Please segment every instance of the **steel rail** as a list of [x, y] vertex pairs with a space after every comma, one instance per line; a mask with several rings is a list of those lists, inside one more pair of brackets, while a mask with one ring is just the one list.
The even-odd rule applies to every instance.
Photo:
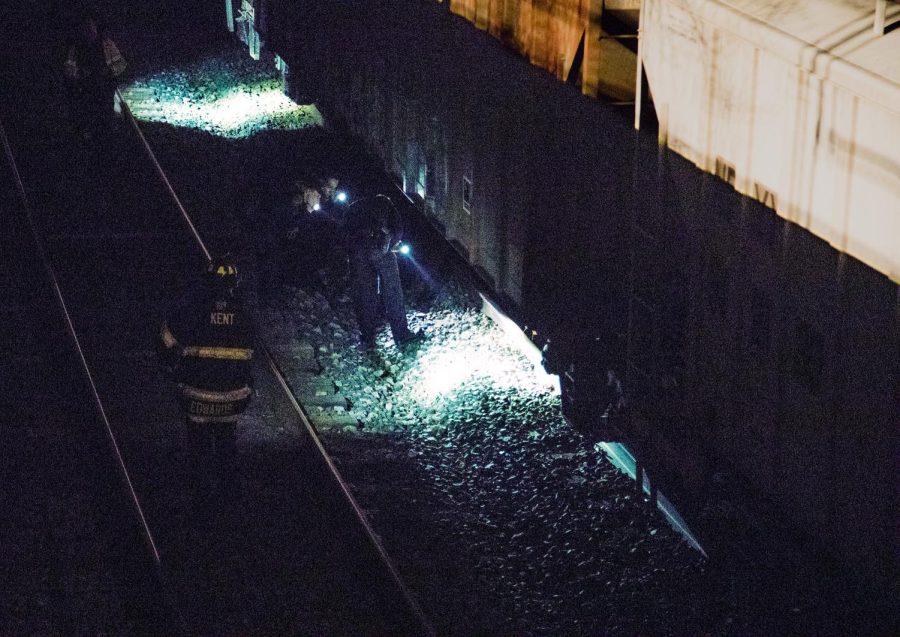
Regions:
[[[261, 337], [257, 336], [259, 350], [263, 351], [270, 370], [275, 377], [312, 440], [320, 456], [327, 466], [369, 539], [415, 617], [428, 637], [436, 637], [437, 633], [427, 616], [400, 575], [399, 571], [368, 519], [364, 511], [352, 493], [347, 482], [340, 473], [281, 371]], [[197, 230], [170, 183], [126, 102], [120, 92], [119, 97], [132, 125], [137, 132], [148, 154], [188, 225], [198, 245], [204, 253], [207, 259], [211, 261], [211, 256]]]
[[138, 124], [131, 110], [118, 88], [117, 87], [116, 93], [121, 104], [132, 126], [138, 135], [143, 145], [157, 172], [174, 201], [198, 245], [204, 254], [208, 262], [212, 260], [211, 254], [207, 248], [192, 220], [185, 209], [180, 199], [171, 184], [165, 172], [161, 166]]
[[1, 118], [0, 121], [0, 134], [7, 162], [11, 170], [29, 227], [39, 256], [54, 293], [85, 375], [88, 381], [95, 406], [101, 418], [122, 480], [135, 513], [140, 523], [143, 538], [152, 555], [156, 576], [160, 582], [171, 607], [182, 628], [186, 628], [186, 623], [177, 606], [172, 602], [162, 569], [159, 551], [148, 523], [101, 398], [92, 372], [85, 355], [51, 261], [32, 213], [32, 208], [11, 146]]
[[404, 581], [392, 559], [368, 519], [364, 511], [352, 493], [349, 485], [343, 477], [325, 448], [315, 428], [306, 414], [268, 348], [262, 340], [258, 339], [260, 350], [264, 352], [269, 368], [286, 394], [291, 404], [328, 468], [363, 527], [368, 538], [391, 573], [392, 578], [424, 630], [429, 637], [435, 637], [437, 633], [421, 607]]

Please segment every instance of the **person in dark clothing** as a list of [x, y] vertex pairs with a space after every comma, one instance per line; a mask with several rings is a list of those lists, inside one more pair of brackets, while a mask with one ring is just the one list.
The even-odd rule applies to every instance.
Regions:
[[236, 267], [227, 259], [210, 261], [204, 283], [185, 299], [162, 325], [160, 335], [165, 356], [175, 370], [188, 427], [191, 446], [200, 482], [212, 483], [214, 475], [218, 474], [222, 487], [228, 491], [235, 486], [237, 453], [235, 434], [236, 423], [249, 402], [252, 392], [251, 368], [254, 336], [249, 312], [245, 310], [239, 290]]
[[346, 210], [346, 194], [339, 190], [339, 178], [332, 176], [319, 179], [317, 189], [320, 195], [320, 204], [322, 211], [342, 225], [344, 220], [344, 214]]
[[297, 239], [303, 219], [316, 205], [318, 197], [298, 183], [294, 183], [291, 189], [276, 202], [261, 225], [259, 236], [258, 259], [260, 266], [259, 293], [260, 299], [264, 302], [268, 301], [285, 281], [294, 279], [294, 271], [302, 269], [297, 263]]
[[69, 41], [64, 69], [68, 85], [70, 115], [77, 132], [87, 141], [95, 140], [108, 133], [114, 120], [114, 97], [117, 86], [117, 78], [124, 72], [126, 64], [118, 48], [104, 31], [94, 15], [88, 13], [80, 22], [76, 35]]
[[329, 278], [328, 270], [340, 271], [338, 264], [340, 257], [334, 247], [338, 242], [338, 223], [327, 210], [323, 209], [321, 191], [310, 181], [298, 180], [290, 194], [272, 209], [260, 248], [260, 259], [264, 265], [261, 277], [260, 296], [266, 301], [282, 283], [287, 282], [318, 288], [327, 287]]
[[69, 115], [74, 132], [80, 139], [77, 180], [82, 189], [77, 199], [85, 213], [108, 210], [116, 196], [110, 191], [118, 181], [115, 142], [115, 116], [114, 101], [117, 86], [116, 78], [125, 71], [125, 61], [114, 42], [105, 34], [97, 19], [89, 14], [79, 22], [78, 31], [68, 44], [64, 68], [68, 98]]
[[351, 292], [360, 329], [362, 343], [366, 348], [374, 346], [378, 320], [377, 311], [379, 293], [396, 345], [402, 345], [420, 337], [420, 332], [415, 333], [409, 330], [406, 316], [405, 305], [395, 250], [399, 247], [402, 237], [402, 225], [400, 215], [393, 203], [386, 195], [379, 195], [354, 202], [348, 209], [345, 228], [351, 280]]
[[325, 288], [333, 288], [339, 285], [346, 278], [348, 271], [346, 250], [342, 239], [346, 223], [346, 216], [349, 204], [347, 193], [339, 189], [339, 178], [332, 176], [319, 179], [317, 188], [320, 195], [320, 215], [322, 219], [318, 228], [318, 234], [321, 239], [319, 245], [327, 248], [322, 254], [322, 267], [320, 271]]
[[299, 257], [296, 261], [301, 268], [299, 273], [300, 279], [321, 290], [328, 289], [333, 270], [340, 269], [337, 264], [340, 259], [340, 250], [335, 248], [340, 244], [339, 238], [341, 221], [335, 214], [336, 210], [333, 199], [334, 191], [322, 186], [322, 183], [304, 182], [300, 185], [304, 196], [306, 213], [300, 221], [295, 250]]

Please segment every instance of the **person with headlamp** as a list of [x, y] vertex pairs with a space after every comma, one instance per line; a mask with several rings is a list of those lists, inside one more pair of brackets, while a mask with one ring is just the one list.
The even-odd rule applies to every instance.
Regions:
[[408, 326], [404, 299], [395, 249], [399, 249], [403, 233], [400, 215], [390, 198], [382, 194], [354, 201], [348, 208], [345, 230], [350, 269], [352, 298], [359, 325], [361, 342], [365, 349], [374, 348], [378, 322], [377, 309], [380, 296], [395, 344], [402, 346], [421, 338], [423, 333], [411, 331]]
[[265, 303], [275, 296], [282, 284], [306, 284], [314, 281], [314, 275], [319, 268], [322, 251], [324, 228], [331, 225], [322, 209], [321, 194], [311, 179], [301, 178], [294, 181], [290, 189], [271, 210], [260, 233], [258, 251], [260, 264], [259, 293], [261, 300]]

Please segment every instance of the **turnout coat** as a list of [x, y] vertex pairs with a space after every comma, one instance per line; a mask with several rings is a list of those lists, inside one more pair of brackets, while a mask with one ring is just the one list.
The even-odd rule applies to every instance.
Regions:
[[235, 423], [249, 401], [251, 394], [251, 368], [253, 353], [253, 333], [249, 314], [238, 299], [208, 290], [183, 304], [161, 327], [160, 337], [170, 364], [174, 366], [188, 420], [195, 423]]

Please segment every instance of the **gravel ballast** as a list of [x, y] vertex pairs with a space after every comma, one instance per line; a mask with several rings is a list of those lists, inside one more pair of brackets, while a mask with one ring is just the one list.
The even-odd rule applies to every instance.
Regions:
[[[357, 345], [355, 319], [345, 294], [330, 302], [323, 295], [300, 288], [288, 288], [279, 308], [262, 321], [265, 326], [292, 317], [298, 338], [314, 345], [324, 370], [350, 399], [360, 425], [324, 432], [325, 439], [390, 548], [425, 599], [428, 608], [452, 634], [470, 634], [475, 627], [529, 634], [678, 634], [676, 627], [657, 624], [684, 615], [677, 595], [702, 572], [702, 560], [636, 492], [636, 485], [562, 420], [558, 396], [543, 383], [527, 358], [508, 344], [500, 328], [478, 311], [473, 296], [450, 282], [433, 298], [410, 298], [412, 328], [425, 330], [426, 340], [411, 348], [396, 348], [386, 327], [379, 334], [377, 352], [366, 352]], [[473, 611], [461, 619], [450, 601]], [[269, 337], [285, 337], [282, 329]]]

